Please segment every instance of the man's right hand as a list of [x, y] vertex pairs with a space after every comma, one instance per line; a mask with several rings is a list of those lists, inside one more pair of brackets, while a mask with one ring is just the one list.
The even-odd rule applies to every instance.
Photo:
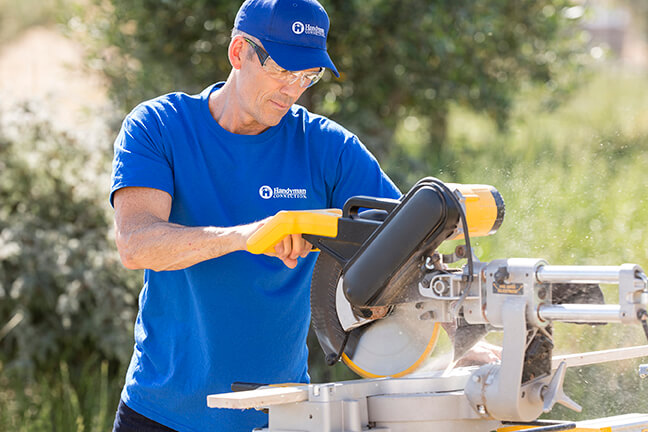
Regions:
[[297, 258], [302, 257], [302, 258], [306, 257], [312, 248], [312, 244], [304, 239], [300, 234], [292, 234], [286, 236], [278, 243], [274, 246], [275, 253], [273, 255], [282, 260], [286, 266], [292, 269], [296, 267], [297, 263]]
[[[306, 257], [313, 247], [311, 243], [302, 238], [301, 234], [292, 234], [286, 236], [273, 246], [274, 252], [266, 252], [263, 254], [270, 256], [277, 257], [288, 267], [292, 269], [296, 267], [299, 257]], [[262, 227], [272, 216], [261, 221], [241, 226], [246, 243], [248, 239]]]

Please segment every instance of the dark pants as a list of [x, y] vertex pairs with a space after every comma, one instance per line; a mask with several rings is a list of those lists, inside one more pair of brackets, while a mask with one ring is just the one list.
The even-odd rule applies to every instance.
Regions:
[[130, 408], [120, 399], [113, 428], [113, 432], [177, 432], [136, 412]]

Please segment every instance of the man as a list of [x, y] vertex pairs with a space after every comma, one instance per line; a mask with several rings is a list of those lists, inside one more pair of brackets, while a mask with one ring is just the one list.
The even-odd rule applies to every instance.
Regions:
[[114, 425], [114, 431], [249, 431], [268, 422], [262, 412], [208, 409], [206, 395], [228, 391], [233, 381], [268, 383], [308, 381], [306, 339], [309, 320], [309, 285], [316, 254], [308, 254], [311, 245], [297, 235], [285, 237], [275, 248], [276, 257], [252, 255], [246, 251], [246, 240], [271, 216], [281, 210], [291, 210], [342, 207], [347, 198], [359, 194], [395, 198], [401, 194], [357, 138], [341, 126], [294, 104], [308, 86], [315, 84], [326, 68], [339, 75], [325, 48], [329, 22], [325, 10], [314, 0], [248, 0], [239, 9], [227, 55], [233, 68], [226, 82], [214, 84], [197, 95], [174, 93], [141, 104], [127, 116], [115, 144], [111, 201], [115, 209], [116, 242], [125, 267], [145, 270], [135, 330], [135, 346]]

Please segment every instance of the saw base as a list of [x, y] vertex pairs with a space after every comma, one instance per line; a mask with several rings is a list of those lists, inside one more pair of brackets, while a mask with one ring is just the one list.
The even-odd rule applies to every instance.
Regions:
[[[267, 428], [254, 430], [257, 432], [414, 432], [433, 431], [456, 432], [508, 432], [528, 430], [530, 425], [504, 423], [494, 419], [486, 418], [473, 410], [463, 390], [476, 368], [457, 368], [445, 376], [440, 372], [416, 378], [381, 378], [288, 387], [267, 387], [249, 391], [208, 396], [208, 405], [213, 408], [269, 408], [269, 423]], [[629, 414], [614, 417], [578, 422], [572, 431], [589, 432], [645, 432], [648, 428], [648, 414]]]

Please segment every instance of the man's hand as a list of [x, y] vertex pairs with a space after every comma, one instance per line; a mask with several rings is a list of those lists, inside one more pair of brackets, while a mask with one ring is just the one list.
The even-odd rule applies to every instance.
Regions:
[[292, 269], [296, 267], [297, 263], [297, 258], [302, 257], [302, 258], [306, 257], [312, 248], [312, 244], [302, 238], [301, 234], [292, 234], [283, 238], [280, 242], [276, 244], [274, 248], [276, 256], [283, 261], [286, 266]]
[[[302, 238], [301, 234], [292, 234], [286, 236], [275, 245], [273, 252], [266, 252], [265, 255], [279, 258], [286, 266], [292, 269], [296, 267], [299, 257], [306, 257], [312, 248], [312, 244]], [[261, 221], [238, 227], [246, 242], [249, 238], [265, 224], [272, 216]]]
[[301, 234], [293, 234], [285, 237], [278, 243], [274, 247], [274, 253], [267, 254], [276, 257], [282, 260], [285, 265], [291, 269], [295, 268], [298, 262], [297, 258], [302, 257], [306, 257], [312, 248], [312, 244], [302, 238]]
[[476, 344], [465, 354], [460, 358], [456, 365], [458, 367], [481, 365], [485, 364], [498, 362], [501, 358], [502, 348], [496, 345], [494, 345], [482, 340]]

